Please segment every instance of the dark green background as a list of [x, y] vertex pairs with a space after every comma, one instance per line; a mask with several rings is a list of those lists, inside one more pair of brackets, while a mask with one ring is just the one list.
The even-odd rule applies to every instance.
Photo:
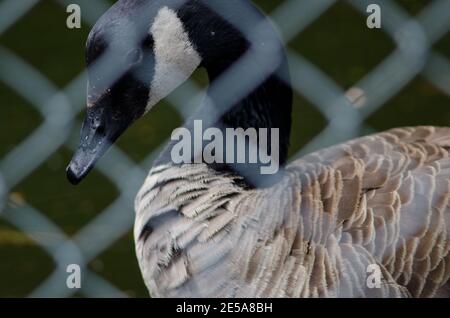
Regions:
[[[311, 61], [345, 89], [349, 88], [392, 52], [394, 45], [389, 37], [381, 30], [369, 30], [365, 25], [366, 17], [344, 2], [339, 1], [335, 5], [304, 31], [291, 41], [290, 47]], [[18, 22], [0, 37], [0, 44], [17, 54], [47, 77], [61, 89], [84, 69], [84, 46], [90, 27], [84, 24], [81, 30], [69, 30], [65, 27], [66, 17], [65, 8], [55, 1], [43, 0]], [[54, 154], [38, 169], [12, 190], [14, 197], [25, 201], [43, 212], [69, 235], [73, 235], [112, 202], [119, 193], [112, 184], [98, 172], [93, 173], [80, 187], [71, 187], [66, 180], [64, 170], [72, 152], [63, 146], [58, 152]], [[11, 296], [26, 296], [51, 273], [54, 265], [50, 257], [25, 235], [0, 219], [0, 297]], [[449, 97], [419, 75], [396, 96], [369, 118], [367, 122], [373, 129], [380, 131], [391, 127], [428, 124], [435, 125], [450, 125]], [[108, 280], [132, 297], [148, 296], [141, 278], [135, 258], [133, 241], [131, 232], [112, 245], [89, 265], [92, 270]], [[171, 131], [181, 123], [180, 117], [170, 105], [161, 103], [151, 114], [138, 122], [121, 138], [118, 144], [132, 159], [138, 162], [170, 135]], [[42, 121], [38, 113], [19, 96], [0, 82], [0, 159], [30, 134]], [[325, 127], [326, 121], [320, 113], [301, 96], [296, 95], [291, 154], [298, 150]], [[411, 0], [396, 1], [411, 14], [415, 15], [431, 1]], [[450, 36], [446, 35], [434, 48], [450, 59]], [[280, 4], [280, 0], [260, 0], [255, 2], [268, 12]], [[200, 70], [196, 75], [196, 80], [204, 86], [206, 77]], [[72, 134], [78, 135], [78, 128]]]

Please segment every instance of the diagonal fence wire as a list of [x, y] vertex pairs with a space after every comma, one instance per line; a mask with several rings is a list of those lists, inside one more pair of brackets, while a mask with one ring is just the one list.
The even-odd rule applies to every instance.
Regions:
[[[88, 269], [86, 265], [132, 228], [134, 217], [132, 206], [135, 194], [160, 150], [155, 148], [139, 166], [117, 147], [113, 147], [106, 157], [99, 164], [97, 169], [115, 185], [120, 194], [110, 205], [74, 236], [69, 237], [40, 211], [31, 206], [8, 199], [8, 192], [35, 170], [58, 149], [63, 145], [75, 150], [76, 141], [70, 139], [70, 133], [76, 122], [76, 116], [85, 108], [80, 92], [84, 90], [86, 79], [85, 71], [74, 79], [61, 91], [38, 71], [13, 53], [0, 46], [0, 80], [28, 101], [41, 114], [42, 122], [33, 133], [3, 158], [0, 158], [0, 217], [12, 224], [28, 235], [51, 256], [55, 264], [54, 272], [31, 293], [30, 297], [70, 297], [75, 291], [67, 288], [65, 284], [67, 274], [65, 270], [67, 264], [78, 264], [84, 269], [83, 294], [88, 297], [127, 296], [106, 280]], [[365, 123], [365, 119], [381, 107], [420, 73], [450, 96], [450, 62], [442, 55], [433, 51], [432, 46], [450, 30], [450, 20], [445, 12], [450, 12], [450, 0], [434, 0], [414, 19], [392, 0], [376, 1], [383, 9], [383, 28], [396, 45], [396, 49], [375, 68], [355, 85], [364, 93], [365, 105], [361, 108], [355, 108], [342, 88], [316, 66], [294, 51], [289, 52], [293, 89], [307, 99], [323, 114], [328, 123], [327, 127], [297, 154], [295, 158], [319, 148], [357, 136], [364, 129], [371, 129]], [[267, 23], [252, 22], [252, 12], [248, 11], [248, 21], [240, 21], [226, 14], [226, 2], [209, 2], [211, 9], [224, 16], [245, 35], [252, 46], [248, 52], [208, 88], [208, 93], [220, 96], [221, 110], [225, 111], [262, 82], [274, 70], [279, 61], [276, 44], [258, 48], [257, 44], [262, 40], [272, 43], [267, 37]], [[314, 22], [336, 2], [335, 0], [291, 0], [283, 2], [272, 14], [272, 18], [287, 42], [293, 38]], [[207, 93], [191, 80], [180, 90], [168, 97], [168, 101], [185, 120], [193, 114], [194, 107], [186, 107], [186, 101], [190, 99], [193, 106], [203, 99]], [[0, 34], [13, 27], [38, 1], [34, 0], [4, 0], [0, 5]], [[97, 17], [110, 6], [103, 0], [89, 1], [78, 1], [83, 10], [83, 20], [93, 26]], [[116, 64], [108, 51], [94, 67], [107, 70], [112, 84], [122, 73], [122, 69], [109, 67]], [[374, 1], [358, 0], [347, 0], [349, 4], [365, 15], [367, 5]], [[257, 74], [242, 71], [256, 59], [264, 66]], [[60, 5], [69, 5], [71, 0], [59, 0]], [[230, 90], [235, 93], [224, 96], [221, 92]], [[241, 10], [249, 10], [244, 4]]]

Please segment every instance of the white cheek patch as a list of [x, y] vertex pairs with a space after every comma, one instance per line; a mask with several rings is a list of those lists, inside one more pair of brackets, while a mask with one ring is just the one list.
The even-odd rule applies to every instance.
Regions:
[[151, 85], [149, 100], [145, 111], [147, 111], [162, 99], [168, 95], [175, 89], [189, 78], [190, 75], [197, 69], [201, 62], [201, 58], [193, 46], [189, 39], [188, 33], [185, 31], [182, 23], [175, 12], [166, 6], [159, 11], [151, 28], [150, 31], [154, 41], [155, 71]]

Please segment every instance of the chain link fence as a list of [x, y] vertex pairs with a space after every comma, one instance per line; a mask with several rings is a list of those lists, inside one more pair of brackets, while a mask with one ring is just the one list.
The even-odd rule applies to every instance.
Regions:
[[[71, 137], [74, 130], [78, 130], [77, 116], [84, 111], [85, 99], [86, 74], [82, 73], [61, 90], [37, 69], [19, 56], [0, 44], [0, 81], [18, 94], [39, 113], [43, 120], [26, 139], [0, 159], [0, 219], [10, 224], [33, 239], [54, 261], [54, 271], [36, 286], [29, 296], [34, 297], [69, 297], [78, 292], [87, 297], [128, 296], [123, 291], [91, 269], [88, 265], [132, 229], [134, 217], [131, 207], [137, 192], [160, 149], [151, 149], [145, 159], [139, 165], [118, 147], [113, 147], [96, 168], [117, 188], [118, 196], [108, 207], [92, 219], [74, 235], [68, 235], [42, 211], [12, 196], [16, 186], [28, 177], [63, 146], [75, 150], [78, 141]], [[291, 158], [297, 158], [316, 149], [353, 138], [367, 132], [376, 131], [367, 124], [367, 119], [394, 97], [420, 74], [450, 97], [450, 61], [434, 49], [434, 44], [443, 38], [450, 29], [450, 0], [431, 0], [414, 19], [395, 1], [355, 0], [344, 2], [360, 12], [365, 27], [368, 6], [374, 2], [381, 7], [382, 29], [393, 41], [395, 48], [383, 61], [369, 72], [349, 90], [343, 88], [305, 57], [290, 48], [288, 53], [293, 86], [297, 94], [309, 101], [326, 120], [326, 127]], [[328, 11], [338, 1], [330, 0], [285, 0], [270, 14], [286, 42], [290, 42]], [[265, 78], [248, 76], [243, 79], [242, 72], [252, 55], [242, 57], [215, 85], [216, 91], [233, 89], [233, 98], [239, 98], [239, 94], [244, 95]], [[0, 35], [15, 26], [40, 1], [36, 0], [3, 0], [0, 4]], [[168, 101], [178, 112], [183, 119], [189, 117], [195, 107], [186, 107], [186, 101], [195, 106], [204, 95], [203, 89], [195, 81], [190, 81], [169, 97]], [[81, 6], [84, 22], [92, 26], [100, 14], [109, 8], [110, 3], [102, 0], [88, 1], [77, 1]], [[81, 290], [66, 288], [67, 270], [69, 264], [77, 264], [81, 266], [83, 277]], [[264, 25], [255, 25], [250, 29], [245, 25], [239, 25], [239, 21], [232, 21], [252, 42], [264, 35]], [[70, 0], [59, 0], [64, 11]], [[269, 48], [265, 53], [273, 61]], [[211, 8], [220, 13], [223, 8]], [[233, 100], [223, 101], [230, 106]], [[268, 66], [267, 74], [272, 71]]]

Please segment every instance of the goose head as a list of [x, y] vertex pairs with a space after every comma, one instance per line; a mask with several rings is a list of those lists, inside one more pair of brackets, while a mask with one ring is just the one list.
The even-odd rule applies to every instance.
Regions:
[[[78, 184], [92, 169], [101, 157], [129, 126], [152, 109], [155, 105], [188, 79], [198, 67], [205, 67], [211, 80], [220, 75], [248, 49], [248, 42], [243, 34], [223, 17], [223, 13], [219, 14], [208, 6], [209, 1], [197, 0], [119, 0], [98, 21], [91, 31], [87, 41], [86, 56], [88, 79], [86, 116], [82, 125], [80, 143], [67, 169], [67, 177], [71, 183]], [[231, 0], [227, 2], [228, 14], [233, 15], [233, 8], [236, 4], [251, 6], [247, 0]], [[226, 2], [213, 0], [220, 6]]]

